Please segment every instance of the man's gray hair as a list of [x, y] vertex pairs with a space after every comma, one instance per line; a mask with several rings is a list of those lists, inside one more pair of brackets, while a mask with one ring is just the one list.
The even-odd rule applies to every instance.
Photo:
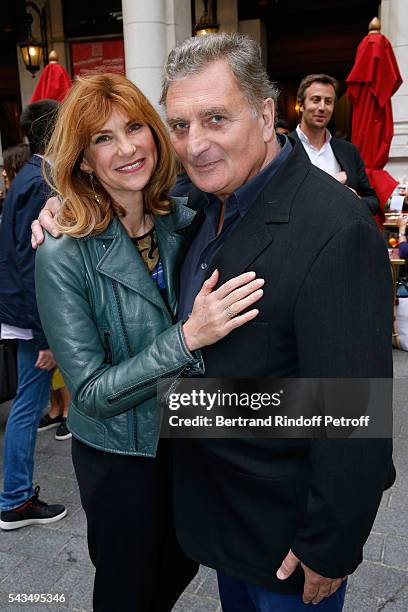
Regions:
[[185, 40], [176, 46], [170, 53], [164, 69], [164, 75], [162, 85], [162, 93], [160, 103], [166, 105], [167, 92], [171, 82], [182, 79], [200, 72], [213, 62], [221, 60], [225, 60], [229, 66], [239, 87], [246, 97], [250, 105], [257, 110], [266, 98], [272, 98], [276, 104], [279, 94], [278, 90], [270, 80], [261, 62], [261, 50], [259, 44], [246, 35], [235, 33], [222, 33], [192, 37]]

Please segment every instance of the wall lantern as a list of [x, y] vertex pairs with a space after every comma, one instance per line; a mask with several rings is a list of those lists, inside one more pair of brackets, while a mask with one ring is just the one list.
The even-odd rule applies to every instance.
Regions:
[[194, 33], [196, 36], [200, 36], [217, 33], [219, 28], [216, 17], [216, 0], [212, 0], [210, 7], [210, 12], [208, 9], [209, 0], [203, 0], [204, 11], [198, 22], [194, 28]]
[[[19, 45], [23, 60], [27, 70], [31, 73], [33, 78], [35, 77], [35, 73], [40, 69], [42, 60], [43, 58], [44, 67], [48, 62], [48, 56], [46, 28], [46, 20], [45, 9], [40, 10], [34, 2], [28, 1], [26, 4], [26, 31], [27, 33], [25, 42], [20, 42]], [[32, 34], [33, 15], [30, 10], [36, 12], [39, 20], [41, 36], [41, 41], [37, 41]]]

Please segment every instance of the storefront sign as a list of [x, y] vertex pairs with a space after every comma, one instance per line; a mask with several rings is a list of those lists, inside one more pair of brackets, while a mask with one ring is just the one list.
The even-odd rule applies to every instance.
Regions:
[[124, 47], [123, 39], [111, 39], [109, 40], [104, 40], [88, 42], [75, 42], [71, 43], [71, 52], [73, 72], [73, 76], [80, 76], [91, 73], [104, 73], [109, 72], [125, 74]]

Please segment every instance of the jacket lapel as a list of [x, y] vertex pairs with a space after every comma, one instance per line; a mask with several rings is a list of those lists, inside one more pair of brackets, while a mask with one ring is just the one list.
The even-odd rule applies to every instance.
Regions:
[[341, 145], [339, 148], [338, 143], [338, 139], [334, 138], [330, 139], [330, 144], [334, 155], [338, 162], [341, 167], [341, 169], [346, 171], [347, 175], [349, 175], [349, 166], [347, 157], [344, 156], [343, 151]]
[[120, 222], [115, 218], [105, 232], [96, 236], [97, 241], [101, 244], [101, 248], [105, 251], [98, 263], [96, 268], [98, 272], [125, 286], [139, 294], [160, 308], [165, 308], [162, 298], [150, 274], [142, 260], [136, 253], [136, 249]]
[[289, 222], [293, 200], [300, 186], [310, 169], [311, 165], [309, 159], [305, 154], [301, 143], [292, 141], [294, 147], [292, 152], [276, 173], [239, 224], [235, 228], [209, 266], [207, 279], [217, 267], [220, 272], [220, 284], [233, 277], [245, 272], [262, 251], [270, 245], [274, 238], [274, 234], [280, 224], [285, 224]]
[[196, 212], [184, 205], [188, 198], [172, 198], [173, 202], [173, 215], [156, 217], [155, 222], [161, 260], [163, 265], [163, 269], [168, 303], [173, 313], [176, 315], [178, 304], [177, 262], [179, 258], [179, 254], [183, 246], [185, 239], [183, 230], [185, 230], [194, 220]]
[[214, 258], [211, 263], [207, 276], [207, 279], [217, 267], [220, 273], [219, 284], [246, 271], [257, 256], [272, 242], [273, 238], [265, 218], [265, 207], [263, 199], [263, 194], [261, 194], [244, 217], [232, 232]]
[[[106, 231], [94, 237], [103, 249], [103, 254], [96, 267], [97, 271], [102, 274], [138, 293], [143, 297], [168, 313], [168, 310], [157, 287], [143, 261], [135, 252], [135, 247], [118, 219], [114, 218]], [[157, 216], [155, 220], [160, 256], [163, 266], [166, 289], [170, 307], [175, 314], [177, 308], [177, 298], [175, 286], [175, 270], [177, 256], [184, 238], [182, 230], [189, 226], [196, 212], [183, 205], [187, 198], [173, 198], [173, 211], [171, 215]]]

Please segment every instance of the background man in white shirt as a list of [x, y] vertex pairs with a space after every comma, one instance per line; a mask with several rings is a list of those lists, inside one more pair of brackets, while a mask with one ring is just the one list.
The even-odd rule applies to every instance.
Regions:
[[298, 89], [297, 98], [301, 115], [301, 121], [291, 136], [300, 141], [313, 164], [331, 175], [343, 184], [352, 189], [374, 215], [378, 210], [379, 203], [375, 193], [368, 180], [364, 163], [356, 146], [342, 139], [333, 138], [327, 128], [333, 114], [338, 88], [338, 82], [333, 77], [323, 74], [312, 74], [303, 78]]

